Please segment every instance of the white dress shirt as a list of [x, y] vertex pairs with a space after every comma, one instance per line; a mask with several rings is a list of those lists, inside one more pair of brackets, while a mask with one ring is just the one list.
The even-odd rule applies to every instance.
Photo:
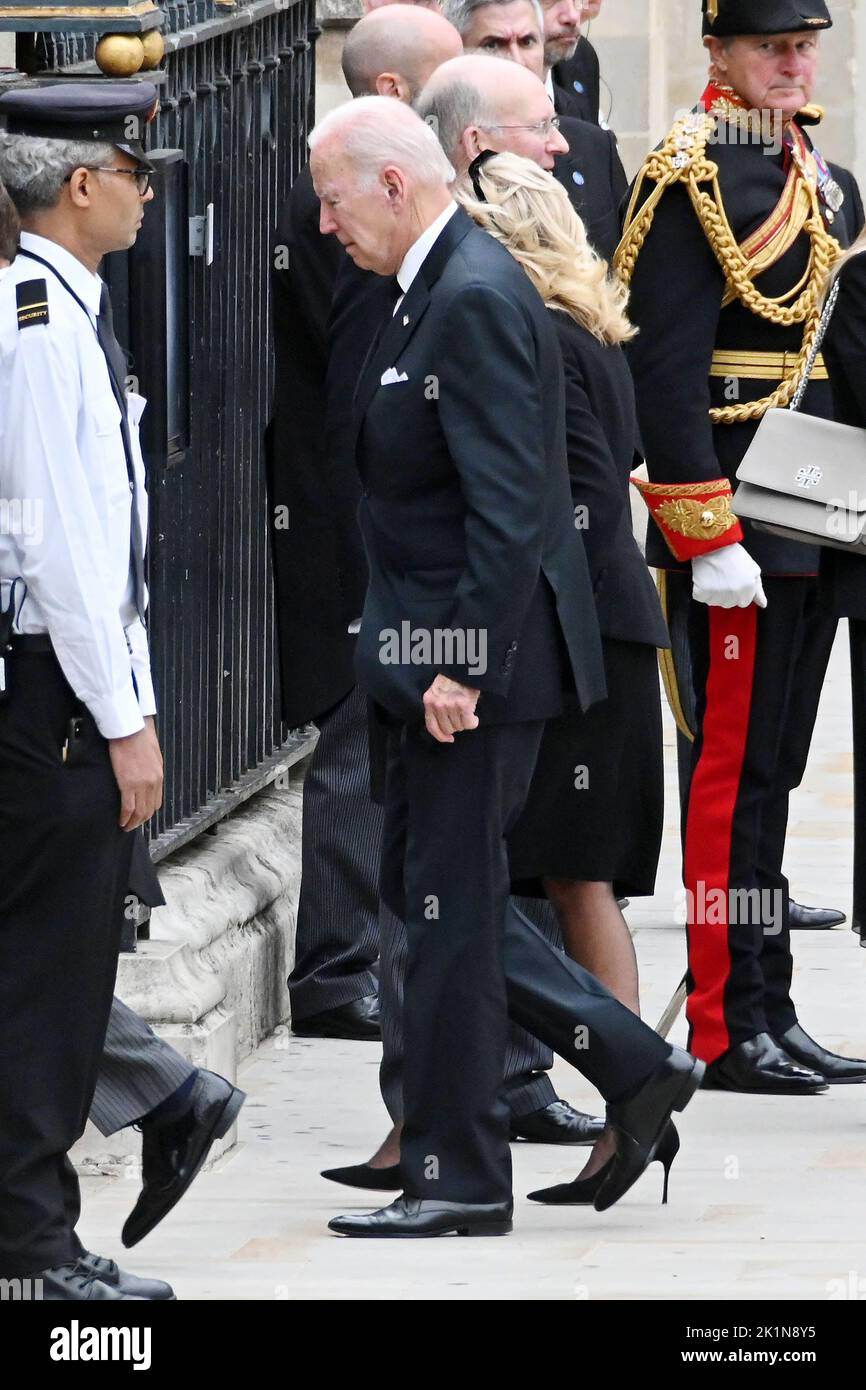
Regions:
[[457, 210], [457, 202], [451, 201], [447, 207], [423, 233], [419, 236], [406, 253], [396, 277], [402, 293], [395, 306], [393, 313], [396, 313], [428, 254], [446, 225]]
[[[11, 581], [16, 580], [16, 633], [49, 635], [65, 677], [106, 738], [127, 737], [143, 728], [143, 716], [156, 713], [146, 630], [137, 615], [130, 546], [132, 497], [117, 406], [104, 354], [96, 335], [102, 280], [57, 243], [23, 231], [20, 244], [52, 264], [86, 307], [86, 313], [47, 267], [24, 256], [17, 257], [0, 282], [0, 502], [6, 502], [6, 526], [0, 514], [0, 599], [8, 606]], [[18, 327], [16, 285], [35, 278], [46, 281], [49, 321]], [[137, 428], [146, 402], [130, 392], [127, 410], [142, 536], [147, 536], [147, 497]]]

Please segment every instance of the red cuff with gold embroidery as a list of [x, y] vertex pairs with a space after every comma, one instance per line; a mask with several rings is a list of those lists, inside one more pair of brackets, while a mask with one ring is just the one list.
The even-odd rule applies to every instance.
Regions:
[[677, 560], [686, 561], [743, 540], [743, 532], [739, 521], [731, 509], [732, 490], [728, 479], [722, 478], [701, 483], [675, 484], [652, 483], [632, 475], [631, 481], [641, 494], [653, 519], [659, 528], [670, 550]]

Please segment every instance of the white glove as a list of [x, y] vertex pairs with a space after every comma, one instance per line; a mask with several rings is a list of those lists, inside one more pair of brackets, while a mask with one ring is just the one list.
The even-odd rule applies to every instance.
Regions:
[[696, 601], [723, 608], [748, 607], [753, 602], [764, 609], [768, 604], [761, 583], [761, 569], [740, 543], [734, 543], [723, 548], [692, 559], [693, 596]]

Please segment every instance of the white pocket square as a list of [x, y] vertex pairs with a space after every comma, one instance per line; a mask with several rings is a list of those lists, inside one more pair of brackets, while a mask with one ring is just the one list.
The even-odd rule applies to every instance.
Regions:
[[405, 372], [401, 373], [397, 372], [396, 368], [390, 367], [382, 374], [379, 385], [384, 386], [400, 383], [408, 381], [408, 376]]

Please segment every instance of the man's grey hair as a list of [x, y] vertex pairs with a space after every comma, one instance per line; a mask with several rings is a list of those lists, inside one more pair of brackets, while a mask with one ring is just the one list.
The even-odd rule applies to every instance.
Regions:
[[414, 107], [418, 114], [437, 134], [446, 156], [454, 163], [458, 158], [463, 133], [471, 125], [489, 129], [497, 124], [500, 114], [494, 100], [463, 78], [455, 77], [453, 81], [434, 83], [432, 91], [423, 90]]
[[111, 164], [115, 151], [111, 144], [34, 138], [0, 132], [0, 180], [5, 186], [20, 217], [49, 209], [57, 204], [64, 182], [75, 169], [82, 166]]
[[357, 98], [334, 109], [319, 122], [309, 136], [309, 146], [312, 152], [325, 140], [339, 134], [342, 138], [342, 150], [353, 167], [360, 187], [369, 188], [375, 185], [383, 169], [391, 164], [403, 169], [422, 187], [434, 187], [441, 184], [450, 185], [456, 180], [456, 172], [447, 158], [433, 130], [408, 107], [394, 97], [366, 96]]
[[[445, 17], [456, 27], [462, 38], [469, 28], [476, 11], [491, 5], [513, 4], [515, 0], [443, 0], [442, 11]], [[544, 37], [544, 17], [540, 0], [526, 0], [534, 11], [540, 35]]]

